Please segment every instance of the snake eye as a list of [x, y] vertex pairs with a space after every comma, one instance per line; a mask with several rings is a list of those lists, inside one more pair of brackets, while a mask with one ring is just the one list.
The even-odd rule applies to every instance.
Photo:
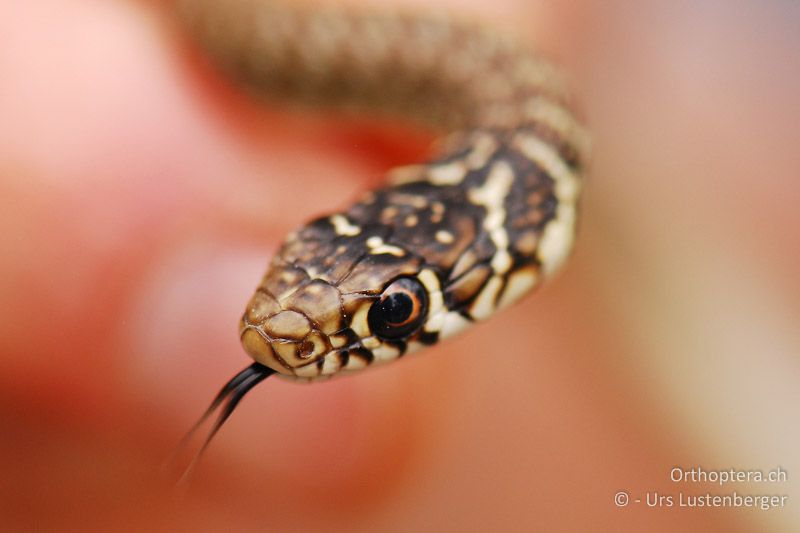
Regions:
[[427, 294], [420, 282], [413, 278], [399, 278], [386, 287], [379, 300], [374, 303], [368, 312], [368, 321], [371, 331], [377, 336], [384, 339], [395, 340], [410, 335], [420, 327], [427, 313]]

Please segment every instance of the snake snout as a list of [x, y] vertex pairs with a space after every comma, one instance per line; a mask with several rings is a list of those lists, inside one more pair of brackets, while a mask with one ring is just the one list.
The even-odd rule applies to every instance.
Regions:
[[301, 287], [289, 294], [282, 294], [283, 298], [276, 298], [273, 292], [262, 286], [251, 299], [241, 323], [241, 338], [244, 348], [253, 359], [283, 374], [294, 375], [297, 368], [311, 364], [331, 350], [328, 334], [338, 328], [341, 309], [337, 291], [329, 285], [322, 286], [316, 282]]
[[313, 328], [310, 320], [304, 314], [291, 310], [283, 310], [271, 316], [259, 324], [245, 324], [242, 333], [242, 341], [245, 348], [255, 360], [282, 373], [293, 374], [292, 369], [309, 364], [329, 351], [329, 345], [324, 334]]

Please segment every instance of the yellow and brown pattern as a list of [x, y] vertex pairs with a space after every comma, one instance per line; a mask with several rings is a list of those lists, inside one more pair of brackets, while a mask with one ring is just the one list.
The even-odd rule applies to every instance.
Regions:
[[506, 35], [480, 25], [444, 17], [401, 12], [379, 13], [283, 4], [266, 0], [181, 0], [180, 13], [191, 32], [220, 68], [255, 92], [329, 106], [402, 115], [436, 126], [446, 133], [439, 155], [429, 162], [391, 170], [384, 187], [368, 193], [348, 210], [318, 218], [290, 235], [273, 260], [240, 322], [243, 346], [258, 365], [234, 379], [219, 396], [251, 387], [256, 370], [302, 381], [315, 380], [390, 361], [449, 336], [511, 304], [560, 268], [573, 246], [587, 135], [569, 110], [562, 79], [552, 66]]

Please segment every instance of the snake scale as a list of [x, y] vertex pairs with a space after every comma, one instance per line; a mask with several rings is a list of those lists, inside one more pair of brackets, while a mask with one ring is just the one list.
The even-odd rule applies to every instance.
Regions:
[[178, 2], [179, 19], [218, 68], [256, 94], [345, 109], [408, 117], [445, 132], [431, 161], [390, 170], [384, 187], [367, 193], [346, 210], [315, 219], [289, 235], [271, 263], [240, 321], [241, 343], [256, 362], [235, 376], [219, 393], [202, 420], [223, 406], [206, 445], [248, 390], [273, 373], [289, 380], [314, 381], [392, 361], [453, 335], [514, 302], [555, 273], [567, 258], [574, 241], [583, 165], [587, 149], [587, 134], [568, 108], [570, 103], [561, 76], [551, 65], [503, 32], [440, 14], [396, 11], [392, 12], [258, 0], [182, 0]]

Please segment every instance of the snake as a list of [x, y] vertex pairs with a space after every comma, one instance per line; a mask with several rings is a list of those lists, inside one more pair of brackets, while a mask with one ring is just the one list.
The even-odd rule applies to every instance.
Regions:
[[239, 325], [241, 345], [254, 362], [225, 384], [193, 430], [218, 410], [217, 420], [204, 445], [203, 450], [249, 390], [271, 375], [298, 382], [315, 382], [391, 362], [452, 336], [504, 309], [552, 277], [564, 264], [574, 245], [589, 138], [576, 113], [562, 73], [519, 39], [482, 22], [439, 11], [332, 6], [270, 0], [178, 0], [176, 13], [190, 38], [221, 73], [258, 98], [410, 120], [440, 132], [430, 159], [389, 170], [383, 185], [360, 196], [350, 207], [315, 218], [286, 237], [245, 309]]

